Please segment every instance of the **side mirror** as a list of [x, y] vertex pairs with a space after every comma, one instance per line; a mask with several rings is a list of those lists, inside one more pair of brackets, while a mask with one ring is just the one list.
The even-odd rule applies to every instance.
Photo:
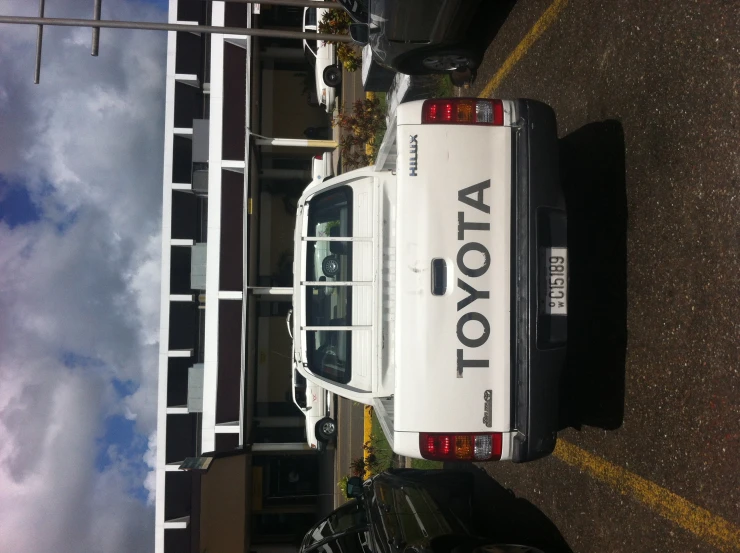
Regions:
[[361, 477], [353, 476], [348, 479], [346, 490], [346, 494], [349, 499], [362, 497], [363, 482]]
[[364, 23], [351, 23], [350, 26], [350, 35], [353, 41], [363, 46], [369, 43], [369, 25]]

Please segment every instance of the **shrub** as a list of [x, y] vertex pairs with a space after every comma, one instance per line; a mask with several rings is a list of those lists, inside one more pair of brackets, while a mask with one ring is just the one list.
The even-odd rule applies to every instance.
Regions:
[[347, 487], [349, 476], [345, 474], [340, 480], [337, 484], [338, 487], [344, 496], [346, 497], [347, 491]]
[[346, 135], [339, 141], [339, 146], [343, 170], [350, 170], [373, 165], [374, 161], [374, 157], [366, 152], [364, 148], [364, 143], [360, 141], [353, 135]]
[[[351, 20], [348, 14], [343, 10], [330, 9], [324, 16], [319, 24], [319, 32], [330, 34], [349, 34], [349, 28]], [[342, 42], [340, 43], [328, 41], [337, 45], [337, 57], [347, 71], [352, 72], [359, 68], [361, 64], [361, 56], [351, 44]]]
[[378, 97], [357, 100], [353, 105], [353, 110], [352, 114], [339, 113], [333, 122], [333, 126], [338, 126], [345, 131], [340, 141], [340, 151], [344, 169], [352, 169], [372, 165], [375, 158], [375, 152], [369, 153], [365, 151], [365, 144], [373, 145], [378, 136], [382, 138], [385, 131], [385, 112]]
[[353, 476], [358, 476], [364, 478], [365, 474], [366, 466], [365, 461], [361, 456], [352, 460], [350, 464], [350, 469], [352, 472]]

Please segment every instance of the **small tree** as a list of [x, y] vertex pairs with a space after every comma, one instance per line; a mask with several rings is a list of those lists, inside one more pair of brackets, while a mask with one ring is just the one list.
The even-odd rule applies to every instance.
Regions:
[[[330, 34], [349, 34], [349, 28], [351, 20], [348, 14], [343, 10], [338, 10], [334, 9], [327, 12], [319, 23], [319, 32]], [[361, 64], [361, 56], [350, 43], [340, 43], [329, 41], [331, 43], [336, 45], [337, 51], [337, 57], [347, 71], [352, 72], [359, 68]]]
[[353, 105], [353, 110], [352, 114], [339, 113], [332, 124], [346, 131], [340, 141], [340, 151], [342, 158], [342, 164], [345, 169], [352, 169], [372, 165], [375, 159], [375, 154], [368, 154], [365, 150], [365, 144], [373, 145], [376, 136], [382, 136], [385, 129], [385, 116], [378, 97], [356, 100]]

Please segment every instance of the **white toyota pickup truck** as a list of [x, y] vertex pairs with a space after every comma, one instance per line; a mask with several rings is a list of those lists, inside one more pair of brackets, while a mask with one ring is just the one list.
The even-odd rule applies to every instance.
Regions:
[[374, 406], [393, 451], [406, 456], [438, 460], [532, 460], [551, 453], [555, 445], [558, 426], [558, 394], [567, 341], [568, 292], [567, 217], [559, 176], [556, 124], [553, 110], [540, 102], [458, 98], [416, 101], [400, 105], [397, 112], [395, 171], [372, 166], [309, 185], [299, 201], [295, 238], [293, 348], [294, 367], [306, 378], [345, 398]]

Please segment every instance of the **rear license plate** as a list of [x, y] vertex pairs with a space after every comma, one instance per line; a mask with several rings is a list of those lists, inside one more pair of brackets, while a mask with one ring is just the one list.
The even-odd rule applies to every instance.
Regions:
[[551, 315], [567, 316], [567, 293], [568, 271], [567, 248], [546, 248], [545, 253], [544, 277], [545, 281], [544, 313]]

